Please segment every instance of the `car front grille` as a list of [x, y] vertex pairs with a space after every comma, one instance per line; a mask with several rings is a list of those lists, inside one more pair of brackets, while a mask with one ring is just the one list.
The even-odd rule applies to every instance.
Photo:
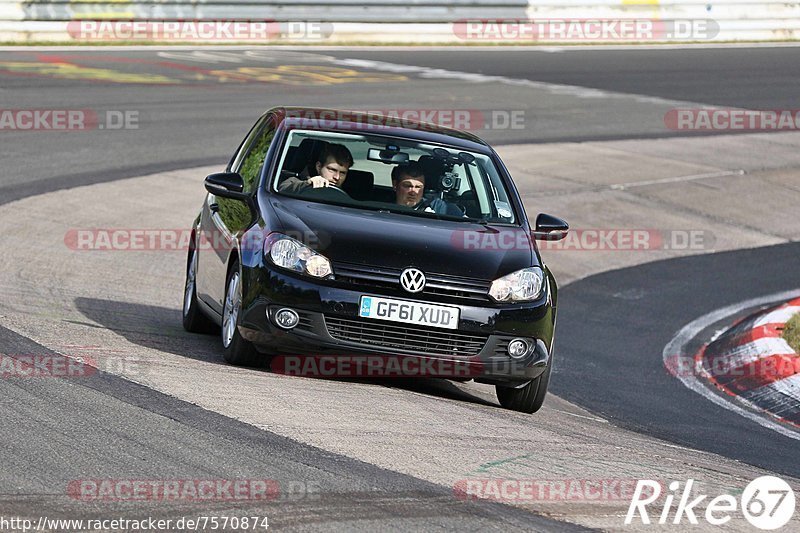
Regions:
[[313, 328], [313, 315], [311, 312], [300, 310], [298, 310], [299, 321], [296, 329], [307, 331], [311, 331]]
[[501, 337], [500, 339], [499, 337], [495, 346], [494, 355], [502, 358], [506, 357], [508, 353], [508, 346], [512, 338], [510, 337]]
[[[472, 278], [460, 277], [426, 272], [426, 285], [421, 294], [441, 295], [458, 298], [484, 301], [488, 300], [488, 293], [490, 282]], [[401, 289], [399, 281], [402, 270], [345, 263], [334, 263], [333, 267], [336, 279], [354, 285], [384, 288]]]
[[477, 355], [482, 350], [488, 339], [486, 335], [468, 334], [450, 330], [395, 324], [379, 321], [334, 317], [325, 315], [325, 320], [328, 332], [334, 339], [368, 345], [375, 347], [400, 351], [421, 355], [437, 355], [458, 358], [465, 358]]

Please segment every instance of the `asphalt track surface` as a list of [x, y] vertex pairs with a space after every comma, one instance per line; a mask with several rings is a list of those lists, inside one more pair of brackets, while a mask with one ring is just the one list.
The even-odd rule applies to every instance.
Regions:
[[[600, 274], [570, 284], [560, 293], [558, 368], [562, 377], [554, 382], [552, 390], [563, 397], [606, 417], [625, 427], [687, 446], [706, 450], [791, 476], [800, 475], [800, 466], [797, 462], [798, 442], [752, 423], [727, 410], [698, 401], [697, 394], [684, 387], [664, 366], [661, 350], [686, 323], [711, 311], [756, 297], [797, 289], [799, 279], [796, 271], [787, 273], [787, 265], [796, 264], [800, 255], [800, 243], [661, 261]], [[696, 337], [695, 350], [719, 329], [729, 327], [736, 318], [742, 318], [756, 309], [748, 309], [720, 324], [714, 324]]]
[[708, 48], [663, 50], [593, 50], [557, 47], [523, 52], [466, 50], [454, 51], [429, 50], [424, 52], [404, 51], [350, 51], [345, 55], [350, 58], [364, 58], [403, 64], [410, 64], [491, 75], [519, 78], [557, 84], [564, 84], [721, 106], [757, 109], [774, 109], [791, 108], [797, 105], [796, 79], [800, 74], [799, 53], [797, 48], [744, 48], [714, 49]]
[[[5, 164], [0, 183], [0, 201], [7, 201], [51, 190], [161, 171], [224, 162], [260, 112], [274, 105], [335, 106], [339, 108], [380, 109], [448, 108], [525, 113], [524, 129], [486, 129], [478, 132], [491, 143], [571, 141], [697, 135], [664, 128], [664, 112], [675, 107], [696, 107], [701, 104], [752, 109], [791, 109], [796, 106], [796, 81], [800, 76], [800, 51], [797, 47], [740, 49], [578, 51], [566, 48], [561, 52], [499, 50], [491, 51], [463, 50], [407, 52], [397, 51], [314, 51], [269, 52], [253, 57], [241, 52], [194, 52], [183, 49], [158, 53], [145, 51], [113, 52], [70, 48], [54, 51], [0, 52], [0, 101], [9, 108], [91, 108], [97, 110], [135, 110], [140, 129], [119, 131], [110, 137], [102, 130], [78, 135], [43, 135], [41, 142], [31, 143], [31, 132], [5, 132], [1, 152]], [[286, 63], [308, 72], [347, 57], [410, 65], [545, 83], [534, 98], [520, 96], [513, 86], [412, 76], [413, 80], [400, 80], [376, 93], [369, 83], [320, 84], [298, 77], [289, 85], [249, 80], [226, 81], [218, 72], [250, 67], [273, 68]], [[581, 90], [587, 88], [619, 94], [645, 95], [665, 102], [620, 101]], [[577, 97], [562, 92], [563, 86], [578, 88]], [[122, 75], [146, 76], [126, 84]], [[364, 68], [352, 81], [364, 80]], [[23, 68], [19, 65], [39, 65], [35, 68]], [[334, 69], [348, 67], [333, 63]]]
[[[141, 507], [123, 502], [91, 506], [77, 498], [78, 490], [69, 490], [71, 479], [105, 479], [108, 471], [128, 472], [133, 479], [250, 480], [268, 479], [281, 484], [281, 496], [256, 502], [149, 502], [150, 515], [172, 520], [201, 515], [269, 517], [269, 526], [283, 530], [313, 530], [327, 522], [348, 530], [369, 531], [389, 525], [397, 530], [447, 529], [580, 531], [584, 529], [493, 502], [461, 502], [447, 488], [317, 449], [200, 408], [100, 371], [76, 384], [67, 380], [25, 380], [0, 383], [3, 399], [4, 425], [15, 434], [3, 436], [5, 460], [0, 478], [0, 506], [5, 516], [30, 516], [49, 512], [51, 518], [61, 516], [102, 519], [112, 516], [134, 520], [143, 518]], [[3, 350], [11, 353], [57, 355], [0, 326]], [[285, 489], [300, 480], [294, 491]]]
[[[273, 105], [306, 103], [334, 107], [372, 106], [385, 108], [437, 105], [444, 96], [464, 108], [463, 94], [469, 94], [475, 109], [525, 109], [531, 119], [523, 131], [487, 131], [480, 134], [493, 143], [677, 136], [659, 121], [670, 100], [754, 109], [795, 108], [800, 68], [799, 48], [531, 52], [527, 51], [324, 51], [325, 56], [389, 62], [651, 96], [665, 101], [641, 109], [600, 105], [590, 97], [561, 101], [565, 97], [544, 88], [541, 100], [496, 105], [506, 87], [472, 85], [432, 78], [399, 81], [390, 107], [385, 104], [386, 93], [374, 95], [368, 82], [342, 86], [213, 83], [202, 77], [161, 85], [18, 74], [0, 66], [1, 108], [57, 108], [136, 109], [143, 126], [140, 130], [81, 134], [46, 132], [3, 132], [0, 205], [55, 190], [203, 164], [223, 164], [260, 111]], [[68, 480], [121, 468], [139, 477], [165, 476], [165, 467], [176, 464], [175, 477], [257, 477], [267, 464], [272, 478], [315, 480], [326, 488], [323, 501], [276, 502], [283, 514], [268, 505], [254, 509], [277, 517], [276, 526], [314, 528], [329, 520], [348, 527], [440, 528], [569, 530], [578, 528], [505, 505], [454, 501], [450, 489], [303, 445], [101, 372], [80, 386], [60, 381], [0, 382], [3, 417], [15, 434], [3, 433], [4, 454], [0, 480], [4, 513], [26, 515], [48, 503], [31, 496]], [[796, 477], [798, 443], [701, 401], [664, 370], [660, 350], [684, 324], [714, 309], [761, 295], [797, 288], [798, 275], [784, 265], [797, 263], [800, 245], [789, 244], [767, 248], [675, 259], [600, 274], [566, 285], [560, 292], [557, 373], [551, 391], [610, 420], [615, 425]], [[251, 59], [209, 62], [158, 57], [152, 52], [93, 52], [77, 50], [58, 52], [0, 52], [3, 64], [41, 61], [144, 74], [174, 75], [174, 63], [207, 69], [264, 65]], [[4, 353], [48, 353], [45, 349], [5, 328], [0, 328], [0, 344]], [[303, 65], [319, 63], [307, 52], [293, 52], [286, 60]], [[163, 516], [184, 516], [192, 509], [163, 507]], [[99, 419], [108, 430], [99, 434], [84, 430]], [[69, 499], [58, 503], [69, 511]], [[120, 503], [119, 512], [133, 512]]]

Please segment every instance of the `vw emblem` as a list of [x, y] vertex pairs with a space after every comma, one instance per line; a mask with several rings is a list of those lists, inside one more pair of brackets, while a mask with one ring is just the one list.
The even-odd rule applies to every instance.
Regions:
[[413, 293], [417, 293], [422, 291], [426, 283], [426, 279], [424, 274], [421, 270], [414, 268], [408, 268], [403, 270], [400, 276], [400, 282], [402, 287], [407, 291]]

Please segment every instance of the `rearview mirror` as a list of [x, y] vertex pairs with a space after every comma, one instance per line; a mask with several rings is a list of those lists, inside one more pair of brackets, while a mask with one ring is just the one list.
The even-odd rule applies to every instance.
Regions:
[[375, 148], [370, 148], [368, 151], [368, 159], [374, 161], [380, 161], [387, 164], [397, 164], [409, 162], [409, 154], [393, 150], [382, 150]]
[[569, 229], [568, 223], [562, 219], [545, 213], [540, 213], [536, 219], [535, 229], [532, 236], [536, 239], [556, 241], [565, 238]]

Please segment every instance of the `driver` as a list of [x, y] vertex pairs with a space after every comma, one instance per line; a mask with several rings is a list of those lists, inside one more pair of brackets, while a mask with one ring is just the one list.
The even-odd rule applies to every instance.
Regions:
[[429, 198], [424, 198], [425, 178], [422, 167], [417, 161], [399, 165], [392, 170], [392, 183], [396, 196], [396, 204], [412, 208], [445, 215], [463, 217], [464, 213], [455, 205], [437, 197]]
[[328, 143], [321, 151], [318, 159], [315, 164], [317, 175], [309, 177], [307, 168], [297, 177], [292, 176], [281, 182], [277, 187], [280, 192], [296, 193], [311, 188], [326, 187], [330, 185], [341, 187], [345, 182], [348, 170], [354, 162], [351, 152], [342, 144]]

